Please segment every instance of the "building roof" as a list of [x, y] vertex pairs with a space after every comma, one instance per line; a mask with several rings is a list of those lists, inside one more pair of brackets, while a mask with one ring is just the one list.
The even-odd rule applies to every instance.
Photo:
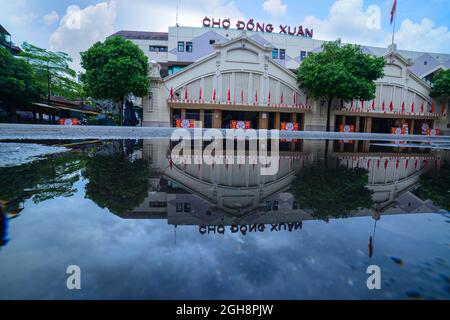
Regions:
[[10, 35], [10, 34], [0, 23], [0, 34], [3, 34]]
[[138, 31], [134, 31], [122, 30], [110, 35], [113, 36], [121, 36], [127, 39], [146, 40], [156, 40], [167, 41], [168, 39], [168, 33], [166, 32], [154, 32]]
[[439, 61], [427, 53], [425, 53], [413, 61], [413, 65], [410, 69], [412, 72], [421, 77], [423, 77], [430, 73], [433, 70], [440, 65]]

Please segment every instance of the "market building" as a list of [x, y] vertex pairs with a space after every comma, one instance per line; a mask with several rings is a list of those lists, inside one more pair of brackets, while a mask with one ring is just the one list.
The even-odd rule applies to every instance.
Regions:
[[[237, 127], [261, 129], [324, 131], [326, 127], [326, 101], [315, 101], [297, 87], [295, 72], [300, 63], [310, 54], [321, 50], [322, 41], [314, 39], [312, 30], [302, 26], [274, 26], [253, 21], [253, 25], [247, 22], [204, 18], [203, 27], [170, 27], [168, 32], [119, 31], [115, 34], [133, 41], [148, 55], [151, 66], [151, 88], [148, 96], [143, 98], [143, 126], [168, 127], [179, 127], [232, 128]], [[450, 54], [429, 53], [400, 50], [394, 45], [387, 48], [361, 47], [365, 53], [384, 57], [386, 61], [385, 76], [376, 81], [377, 89], [375, 99], [368, 101], [333, 101], [332, 128], [337, 131], [390, 133], [394, 130], [418, 134], [435, 133], [448, 134], [450, 130], [450, 120], [448, 114], [448, 102], [429, 97], [432, 77], [436, 72], [450, 68]]]

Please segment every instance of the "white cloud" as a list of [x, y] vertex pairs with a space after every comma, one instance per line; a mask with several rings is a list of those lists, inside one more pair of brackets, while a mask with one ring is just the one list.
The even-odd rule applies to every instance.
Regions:
[[287, 5], [282, 3], [282, 0], [265, 0], [263, 4], [263, 9], [268, 13], [274, 16], [278, 16], [285, 15], [287, 10]]
[[51, 26], [56, 22], [59, 20], [59, 16], [57, 12], [53, 10], [49, 13], [43, 16], [43, 21], [46, 26]]
[[[167, 31], [169, 26], [174, 26], [176, 18], [176, 1], [171, 0], [152, 3], [142, 0], [130, 1], [116, 0], [118, 17], [117, 21], [120, 28], [131, 30]], [[242, 13], [237, 7], [234, 1], [214, 0], [193, 0], [189, 1], [179, 1], [179, 12], [178, 23], [182, 26], [202, 26], [202, 21], [205, 16], [217, 18], [229, 18], [235, 21], [244, 17]]]
[[[328, 15], [325, 19], [320, 19], [314, 16], [307, 16], [302, 23], [305, 27], [309, 27], [314, 29], [314, 37], [321, 40], [333, 40], [340, 38], [345, 42], [383, 47], [387, 47], [391, 42], [391, 32], [379, 28], [375, 20], [379, 14], [377, 6], [371, 5], [365, 8], [363, 0], [336, 0], [330, 8]], [[450, 32], [447, 27], [436, 27], [432, 20], [425, 18], [419, 23], [415, 23], [408, 19], [404, 20], [395, 35], [395, 41], [400, 49], [420, 51], [426, 51], [449, 52], [450, 44]]]
[[420, 23], [415, 23], [408, 19], [404, 20], [401, 24], [400, 29], [395, 34], [395, 41], [401, 49], [416, 50], [419, 48], [424, 51], [433, 52], [449, 52], [450, 44], [450, 32], [447, 27], [442, 26], [440, 27], [435, 27], [435, 23], [431, 20], [425, 17]]
[[80, 57], [79, 53], [88, 49], [93, 44], [98, 41], [102, 41], [108, 36], [112, 34], [114, 30], [114, 23], [116, 16], [116, 9], [115, 2], [111, 1], [110, 3], [104, 2], [89, 6], [82, 9], [77, 6], [69, 6], [65, 14], [60, 21], [58, 28], [54, 31], [50, 37], [50, 49], [53, 50], [63, 51], [69, 54], [74, 60], [73, 67], [80, 71]]
[[11, 24], [17, 27], [19, 27], [32, 23], [37, 17], [37, 15], [33, 13], [25, 13], [27, 14], [17, 15], [12, 15], [10, 18], [10, 20]]

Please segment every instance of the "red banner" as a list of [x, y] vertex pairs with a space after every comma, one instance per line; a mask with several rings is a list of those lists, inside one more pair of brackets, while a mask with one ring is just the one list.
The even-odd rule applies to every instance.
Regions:
[[195, 126], [195, 120], [189, 119], [176, 119], [176, 127], [179, 128], [194, 128]]
[[70, 126], [75, 125], [79, 125], [78, 120], [77, 118], [60, 118], [59, 120], [59, 124], [61, 125]]
[[299, 130], [299, 126], [298, 123], [294, 122], [281, 122], [280, 126], [280, 130], [283, 131], [297, 131]]
[[231, 120], [230, 123], [230, 128], [233, 129], [250, 129], [251, 127], [251, 122], [249, 121]]

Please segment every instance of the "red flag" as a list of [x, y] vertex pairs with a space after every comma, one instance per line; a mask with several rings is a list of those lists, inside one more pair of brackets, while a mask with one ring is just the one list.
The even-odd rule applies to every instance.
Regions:
[[382, 111], [385, 111], [385, 103], [383, 100], [382, 105]]
[[200, 87], [199, 100], [202, 100], [202, 87]]
[[411, 106], [411, 112], [414, 113], [414, 110], [415, 106], [414, 101]]
[[372, 110], [375, 110], [375, 100], [373, 100], [372, 103]]
[[231, 95], [230, 88], [228, 88], [227, 96], [227, 100], [229, 103], [231, 99]]
[[294, 90], [293, 95], [293, 104], [296, 105], [296, 94]]
[[214, 87], [213, 96], [213, 101], [216, 101], [216, 90]]
[[285, 103], [284, 102], [284, 96], [282, 92], [281, 94], [281, 104]]
[[422, 101], [421, 109], [421, 113], [424, 113], [424, 101]]
[[409, 161], [410, 160], [406, 159], [405, 167], [407, 170], [409, 162]]
[[361, 100], [361, 108], [364, 109], [364, 100]]
[[432, 101], [431, 109], [431, 113], [434, 113], [435, 111], [434, 101], [433, 103]]
[[188, 89], [186, 85], [185, 90], [185, 100], [189, 99], [188, 98]]
[[174, 93], [172, 86], [170, 89], [170, 99], [173, 99]]
[[396, 164], [396, 169], [398, 169], [399, 165], [399, 159], [397, 159]]
[[256, 90], [255, 97], [255, 102], [258, 103], [258, 94]]
[[380, 165], [380, 159], [378, 159], [377, 162], [377, 169], [379, 169]]
[[353, 99], [351, 102], [351, 109], [353, 109]]
[[268, 101], [269, 106], [270, 105], [271, 99], [271, 93], [269, 90]]
[[390, 112], [393, 112], [393, 102], [391, 101], [389, 106], [390, 110]]
[[401, 105], [402, 113], [405, 111], [405, 105], [403, 101], [402, 103], [402, 107]]
[[241, 92], [241, 102], [244, 102], [244, 94], [242, 89]]
[[416, 170], [417, 168], [418, 162], [418, 158], [417, 160], [416, 158], [414, 166], [415, 168]]
[[388, 160], [386, 159], [384, 163], [384, 168], [386, 169], [388, 165]]
[[396, 10], [396, 5], [397, 1], [395, 0], [394, 0], [393, 5], [391, 11], [390, 24], [392, 24], [395, 16]]
[[441, 113], [444, 114], [445, 112], [446, 101], [444, 99], [444, 103], [443, 101], [442, 106]]

